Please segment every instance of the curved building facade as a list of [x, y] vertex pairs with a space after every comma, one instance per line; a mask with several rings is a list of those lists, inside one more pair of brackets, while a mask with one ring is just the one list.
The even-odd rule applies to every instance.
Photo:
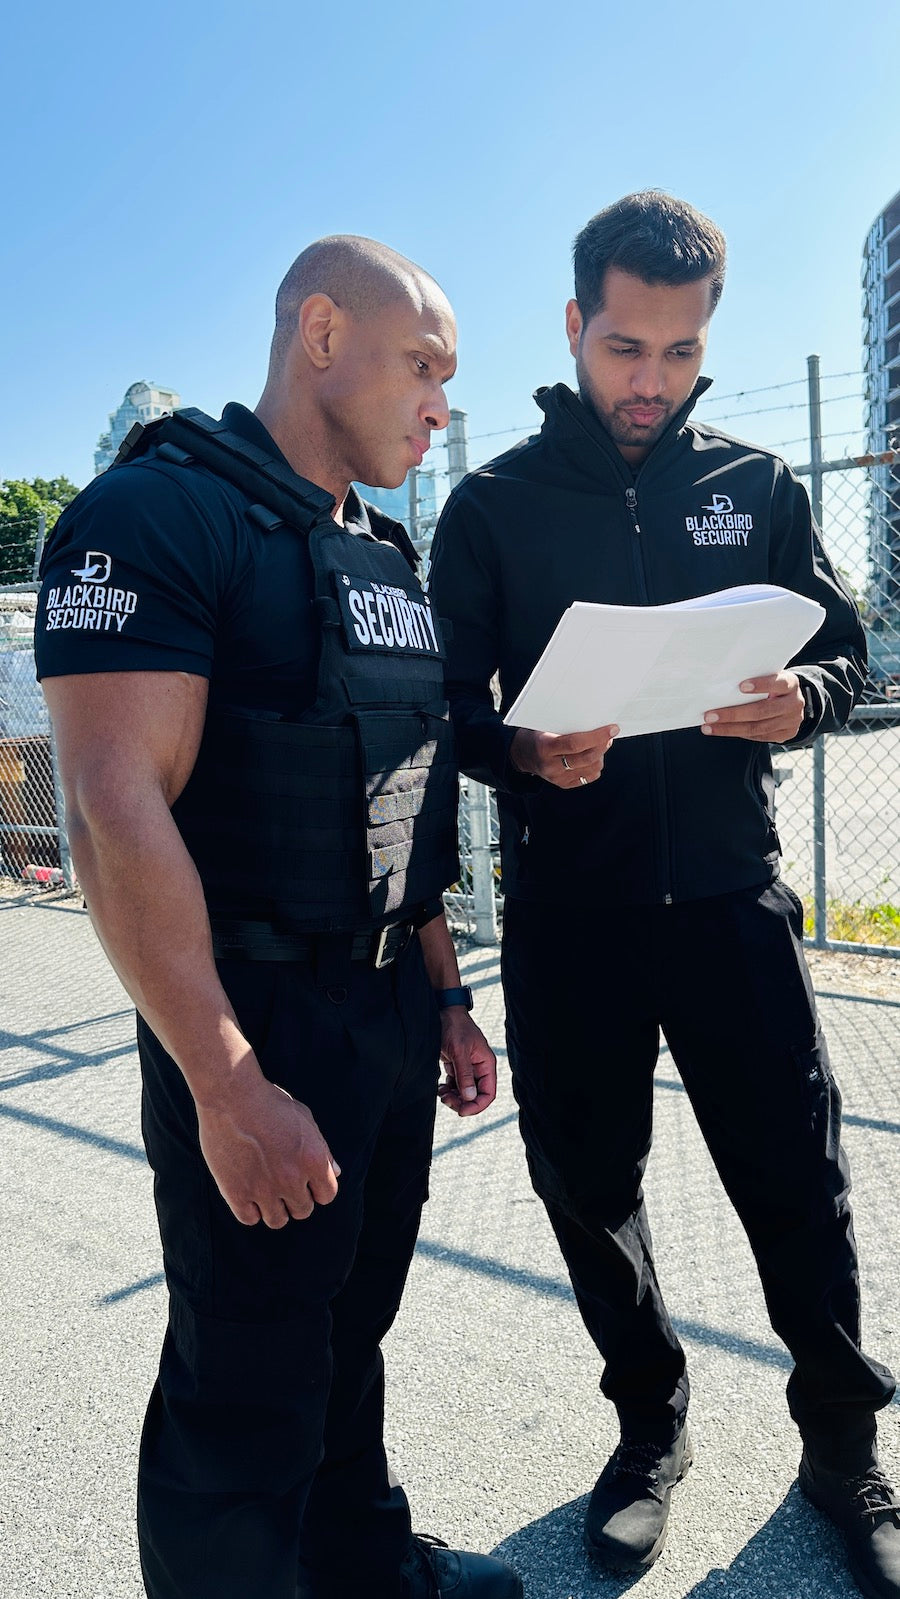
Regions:
[[181, 403], [180, 395], [174, 391], [140, 380], [129, 387], [122, 402], [115, 412], [110, 414], [110, 431], [101, 435], [94, 455], [95, 475], [99, 475], [111, 465], [121, 444], [132, 426], [137, 422], [146, 423], [179, 407]]

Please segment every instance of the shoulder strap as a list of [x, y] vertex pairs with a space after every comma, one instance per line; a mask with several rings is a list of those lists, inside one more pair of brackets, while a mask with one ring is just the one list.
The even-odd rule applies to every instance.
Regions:
[[282, 522], [307, 529], [312, 523], [331, 514], [335, 503], [332, 495], [299, 477], [284, 462], [195, 408], [185, 408], [147, 424], [135, 424], [126, 436], [109, 471], [153, 449], [160, 458], [182, 466], [197, 461], [247, 495], [252, 503], [251, 509], [269, 513], [255, 518], [265, 526], [273, 527]]

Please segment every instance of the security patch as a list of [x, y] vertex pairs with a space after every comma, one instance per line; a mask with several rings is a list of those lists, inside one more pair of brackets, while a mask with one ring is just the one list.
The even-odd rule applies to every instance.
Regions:
[[442, 660], [444, 654], [439, 632], [429, 599], [420, 589], [409, 590], [400, 585], [382, 583], [365, 576], [335, 573], [335, 585], [346, 642], [349, 650], [424, 656]]

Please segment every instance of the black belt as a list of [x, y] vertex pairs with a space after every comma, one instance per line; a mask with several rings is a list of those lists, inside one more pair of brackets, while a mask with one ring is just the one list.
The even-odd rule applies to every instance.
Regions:
[[213, 917], [211, 923], [214, 956], [218, 959], [241, 959], [259, 961], [308, 961], [327, 954], [330, 959], [362, 961], [377, 969], [387, 966], [407, 947], [415, 927], [409, 922], [393, 924], [374, 931], [323, 933], [297, 933], [280, 930], [270, 923]]

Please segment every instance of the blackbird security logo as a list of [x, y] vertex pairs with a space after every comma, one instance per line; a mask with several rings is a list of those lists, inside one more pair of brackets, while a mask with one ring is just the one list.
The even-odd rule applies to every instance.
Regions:
[[47, 593], [45, 631], [68, 630], [115, 632], [121, 633], [128, 618], [137, 609], [137, 592], [109, 585], [113, 561], [105, 552], [88, 550], [81, 567], [70, 569], [73, 577], [80, 580], [70, 585], [50, 587]]
[[752, 514], [735, 511], [732, 497], [723, 493], [712, 493], [710, 504], [701, 506], [699, 515], [685, 517], [685, 528], [692, 536], [694, 544], [698, 546], [731, 545], [747, 547], [748, 536], [753, 527]]
[[93, 551], [86, 551], [84, 567], [72, 569], [72, 575], [80, 578], [85, 582], [92, 582], [100, 584], [107, 582], [111, 571], [111, 558], [103, 552]]

